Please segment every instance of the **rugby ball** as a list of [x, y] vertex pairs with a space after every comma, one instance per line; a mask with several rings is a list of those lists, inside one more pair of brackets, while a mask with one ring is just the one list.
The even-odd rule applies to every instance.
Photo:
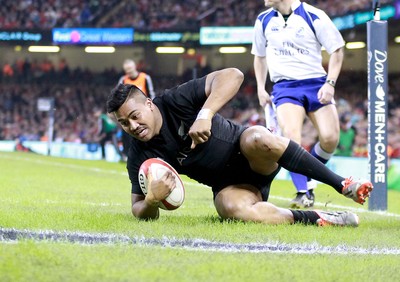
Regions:
[[148, 180], [147, 175], [150, 168], [154, 180], [160, 179], [167, 171], [171, 171], [175, 177], [176, 182], [176, 186], [169, 195], [166, 199], [162, 200], [159, 204], [159, 208], [166, 210], [172, 210], [176, 209], [181, 206], [184, 201], [185, 195], [185, 191], [183, 183], [179, 175], [175, 169], [170, 165], [166, 162], [161, 159], [157, 158], [150, 158], [143, 162], [139, 169], [138, 178], [139, 176], [139, 184], [142, 191], [146, 196], [147, 190]]

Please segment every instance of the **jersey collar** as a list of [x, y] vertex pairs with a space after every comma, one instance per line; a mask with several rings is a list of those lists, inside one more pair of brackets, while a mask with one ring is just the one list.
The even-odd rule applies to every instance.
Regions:
[[291, 6], [292, 12], [294, 12], [301, 4], [300, 0], [297, 0], [293, 2]]

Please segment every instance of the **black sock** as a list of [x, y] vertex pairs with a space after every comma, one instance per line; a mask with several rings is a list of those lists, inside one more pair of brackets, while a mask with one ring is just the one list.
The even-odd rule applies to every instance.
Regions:
[[299, 145], [293, 141], [290, 141], [288, 146], [278, 162], [279, 165], [290, 171], [302, 174], [311, 178], [332, 186], [337, 192], [342, 193], [342, 182], [344, 178], [336, 174], [330, 170], [323, 164], [317, 159], [310, 154], [303, 148]]
[[310, 211], [294, 210], [289, 210], [292, 212], [294, 220], [294, 223], [300, 223], [308, 225], [309, 224], [314, 224], [314, 226], [319, 218], [320, 218], [318, 214], [314, 211]]

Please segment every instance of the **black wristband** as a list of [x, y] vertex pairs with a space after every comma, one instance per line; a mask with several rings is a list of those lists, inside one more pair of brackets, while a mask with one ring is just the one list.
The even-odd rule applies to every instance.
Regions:
[[327, 83], [333, 87], [335, 87], [336, 83], [334, 80], [327, 79], [326, 82]]

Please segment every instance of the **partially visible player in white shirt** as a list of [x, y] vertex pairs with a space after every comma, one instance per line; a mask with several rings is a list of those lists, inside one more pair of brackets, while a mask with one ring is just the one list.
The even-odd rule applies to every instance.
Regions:
[[[265, 4], [269, 9], [259, 14], [255, 22], [253, 43], [251, 52], [254, 56], [254, 68], [257, 81], [257, 90], [260, 105], [264, 107], [273, 102], [276, 107], [276, 112], [281, 134], [301, 144], [302, 129], [304, 120], [307, 115], [318, 132], [318, 140], [311, 153], [323, 163], [327, 163], [337, 147], [339, 136], [339, 119], [334, 100], [335, 85], [342, 66], [344, 41], [339, 31], [325, 12], [299, 0], [264, 0]], [[315, 200], [313, 190], [316, 186], [315, 182], [300, 174], [290, 173], [297, 190], [297, 196], [291, 203], [291, 207], [304, 208], [313, 206]], [[330, 56], [327, 71], [323, 68], [321, 50], [323, 46]], [[267, 74], [274, 84], [271, 96], [266, 90]]]

